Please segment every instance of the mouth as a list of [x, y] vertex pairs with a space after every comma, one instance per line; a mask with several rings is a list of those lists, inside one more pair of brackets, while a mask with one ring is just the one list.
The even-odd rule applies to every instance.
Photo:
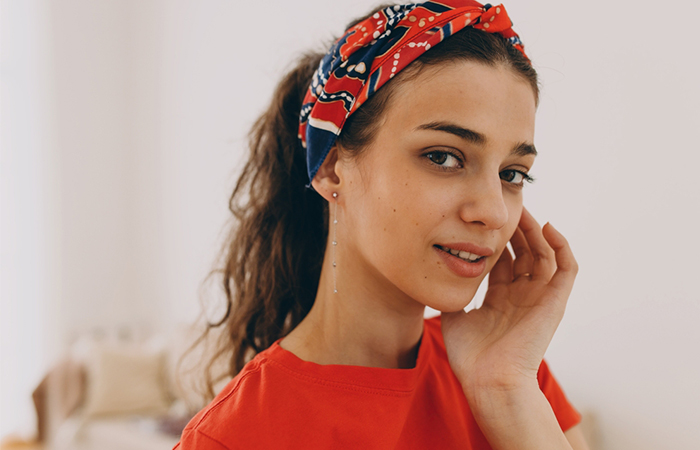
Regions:
[[484, 259], [487, 255], [481, 255], [474, 253], [462, 250], [455, 249], [435, 244], [434, 247], [440, 250], [458, 258], [469, 263], [477, 263]]
[[441, 261], [454, 274], [460, 277], [467, 278], [478, 278], [484, 274], [487, 265], [486, 261], [487, 257], [493, 254], [492, 249], [488, 248], [466, 243], [459, 243], [455, 244], [450, 244], [450, 246], [437, 244], [433, 246]]

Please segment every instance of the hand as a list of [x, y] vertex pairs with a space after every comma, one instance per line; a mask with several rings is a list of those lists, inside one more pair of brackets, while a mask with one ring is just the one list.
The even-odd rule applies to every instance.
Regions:
[[468, 396], [471, 391], [488, 389], [513, 390], [532, 387], [537, 381], [537, 373], [545, 352], [564, 314], [566, 305], [578, 268], [576, 261], [565, 238], [550, 223], [541, 228], [529, 212], [524, 208], [519, 224], [510, 241], [516, 257], [514, 261], [509, 250], [505, 248], [489, 276], [488, 289], [482, 307], [467, 312], [442, 313], [442, 331], [450, 364]]

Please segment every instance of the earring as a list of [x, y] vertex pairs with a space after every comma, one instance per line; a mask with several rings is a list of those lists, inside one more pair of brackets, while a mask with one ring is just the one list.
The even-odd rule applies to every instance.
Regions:
[[337, 199], [338, 195], [336, 191], [331, 195], [336, 199], [334, 202], [334, 208], [333, 231], [333, 239], [332, 243], [333, 247], [333, 260], [332, 264], [333, 270], [333, 276], [334, 294], [337, 294], [337, 287], [336, 264], [336, 257], [337, 235]]

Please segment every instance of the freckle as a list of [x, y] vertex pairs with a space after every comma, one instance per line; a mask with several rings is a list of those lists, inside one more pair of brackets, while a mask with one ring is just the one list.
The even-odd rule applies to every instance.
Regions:
[[386, 231], [386, 228], [384, 228], [384, 231]]
[[445, 216], [443, 213], [442, 217], [444, 218]]
[[406, 186], [408, 186], [408, 183], [405, 183]]
[[416, 226], [419, 226], [419, 223], [416, 223]]
[[423, 277], [426, 279], [427, 279], [427, 276]]
[[393, 209], [393, 212], [396, 212], [396, 209]]

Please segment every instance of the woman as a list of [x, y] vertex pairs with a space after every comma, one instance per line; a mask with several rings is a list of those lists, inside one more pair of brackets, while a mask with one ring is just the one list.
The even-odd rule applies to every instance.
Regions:
[[[580, 417], [552, 377], [542, 358], [562, 317], [578, 267], [565, 238], [550, 225], [541, 228], [523, 206], [522, 187], [535, 160], [534, 121], [539, 92], [536, 75], [502, 5], [486, 7], [470, 0], [387, 6], [352, 24], [326, 55], [307, 55], [280, 83], [271, 106], [253, 128], [250, 158], [231, 197], [231, 209], [238, 221], [228, 246], [224, 285], [229, 300], [222, 353], [229, 358], [229, 375], [236, 377], [187, 425], [177, 449], [285, 448], [354, 448], [587, 449], [579, 428]], [[489, 287], [482, 307], [465, 314], [464, 310], [488, 273]], [[426, 305], [443, 312], [440, 317], [423, 320]], [[505, 246], [510, 240], [515, 257]]]

